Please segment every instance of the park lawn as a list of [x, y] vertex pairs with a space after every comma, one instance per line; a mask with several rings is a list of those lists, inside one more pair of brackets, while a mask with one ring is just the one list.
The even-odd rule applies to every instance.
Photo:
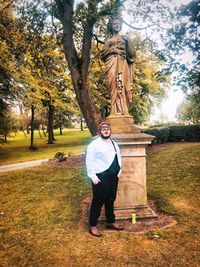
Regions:
[[17, 267], [30, 266], [59, 266], [85, 267], [94, 266], [101, 267], [105, 266], [120, 267], [135, 266], [148, 267], [155, 266], [159, 267], [178, 266], [183, 267], [187, 266], [194, 267], [200, 266], [200, 255], [199, 248], [200, 232], [199, 223], [200, 209], [199, 180], [200, 168], [199, 164], [200, 154], [200, 143], [181, 143], [171, 144], [157, 150], [149, 152], [147, 157], [148, 191], [149, 197], [157, 202], [158, 208], [174, 216], [177, 221], [176, 225], [163, 229], [156, 229], [139, 234], [128, 232], [103, 232], [103, 238], [96, 238], [90, 235], [80, 224], [81, 214], [80, 204], [82, 199], [91, 193], [90, 183], [86, 177], [84, 168], [78, 166], [50, 167], [46, 165], [34, 168], [0, 174], [1, 206], [0, 210], [1, 222], [0, 228], [1, 232], [1, 267], [13, 266]]
[[30, 133], [26, 139], [22, 132], [18, 132], [15, 137], [14, 134], [8, 139], [8, 143], [0, 143], [0, 165], [10, 164], [14, 163], [23, 162], [27, 161], [40, 159], [53, 158], [57, 152], [73, 153], [84, 152], [86, 145], [91, 140], [91, 136], [88, 130], [81, 131], [79, 130], [63, 130], [63, 135], [59, 135], [59, 132], [57, 131], [54, 132], [56, 141], [55, 140], [55, 144], [47, 144], [47, 137], [40, 138], [38, 131], [35, 131], [35, 137], [34, 142], [37, 146], [39, 150], [29, 150], [28, 148], [30, 145]]

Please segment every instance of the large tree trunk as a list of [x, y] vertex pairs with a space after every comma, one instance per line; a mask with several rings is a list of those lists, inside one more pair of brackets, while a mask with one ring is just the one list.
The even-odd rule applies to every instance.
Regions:
[[54, 144], [54, 140], [53, 127], [54, 112], [54, 108], [55, 109], [53, 105], [49, 104], [48, 120], [48, 144]]
[[73, 86], [75, 91], [77, 100], [82, 113], [88, 127], [90, 131], [93, 136], [97, 133], [98, 128], [98, 124], [101, 119], [101, 115], [95, 104], [95, 103], [90, 94], [89, 89], [87, 83], [88, 72], [90, 61], [90, 55], [91, 47], [93, 32], [93, 27], [96, 20], [95, 16], [90, 15], [95, 14], [96, 6], [92, 0], [88, 2], [88, 8], [91, 12], [88, 16], [85, 24], [83, 37], [82, 44], [82, 49], [81, 56], [78, 55], [74, 42], [73, 35], [73, 10], [74, 0], [66, 0], [64, 1], [56, 0], [59, 18], [63, 26], [63, 43], [65, 55], [71, 75], [72, 79]]
[[84, 84], [78, 85], [77, 84], [81, 80], [73, 78], [74, 87], [78, 103], [81, 110], [84, 118], [92, 136], [96, 135], [98, 131], [98, 125], [101, 119], [101, 115], [94, 103], [93, 99], [91, 99], [91, 98], [88, 87], [85, 85]]

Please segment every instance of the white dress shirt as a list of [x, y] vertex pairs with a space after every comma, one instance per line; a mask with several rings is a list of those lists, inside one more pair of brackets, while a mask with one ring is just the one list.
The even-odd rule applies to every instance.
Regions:
[[100, 137], [98, 137], [89, 144], [87, 148], [86, 156], [86, 160], [87, 174], [90, 179], [92, 179], [96, 177], [96, 173], [99, 173], [104, 171], [108, 169], [112, 163], [114, 159], [116, 153], [115, 150], [117, 151], [118, 162], [120, 167], [121, 167], [121, 157], [119, 147], [116, 142], [113, 141], [115, 146], [114, 150], [114, 147], [111, 140], [110, 139], [105, 141], [105, 140]]

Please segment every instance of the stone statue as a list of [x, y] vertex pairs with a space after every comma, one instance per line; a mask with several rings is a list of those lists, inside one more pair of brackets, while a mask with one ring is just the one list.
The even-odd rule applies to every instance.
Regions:
[[135, 58], [135, 52], [131, 46], [130, 40], [127, 36], [118, 34], [122, 27], [122, 20], [117, 16], [113, 16], [109, 21], [107, 27], [111, 37], [107, 40], [101, 53], [101, 60], [105, 62], [106, 68], [106, 74], [111, 93], [111, 109], [110, 116], [125, 115], [129, 115], [128, 109], [131, 98], [132, 100], [131, 84], [133, 80], [133, 62]]

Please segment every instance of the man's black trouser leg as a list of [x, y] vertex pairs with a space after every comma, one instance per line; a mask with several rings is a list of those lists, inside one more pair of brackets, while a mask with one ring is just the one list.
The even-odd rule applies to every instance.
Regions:
[[108, 174], [105, 170], [105, 172], [98, 174], [98, 176], [101, 181], [100, 183], [96, 185], [92, 184], [93, 192], [93, 197], [91, 205], [90, 214], [89, 220], [90, 226], [96, 226], [98, 222], [98, 219], [100, 215], [103, 204], [105, 204], [105, 210], [107, 221], [112, 224], [115, 220], [114, 209], [114, 202], [116, 198], [117, 187], [118, 183], [118, 178], [116, 175], [112, 175]]
[[106, 218], [108, 223], [114, 223], [115, 221], [114, 206], [114, 202], [116, 198], [117, 189], [118, 185], [118, 178], [117, 176], [113, 176], [110, 182], [112, 183], [109, 189], [109, 193], [106, 198], [105, 201], [105, 212]]
[[96, 185], [92, 184], [93, 193], [93, 197], [90, 210], [90, 215], [89, 220], [90, 226], [96, 226], [98, 222], [98, 219], [100, 215], [102, 206], [103, 206], [104, 202], [104, 197], [102, 185], [100, 185], [100, 183]]

